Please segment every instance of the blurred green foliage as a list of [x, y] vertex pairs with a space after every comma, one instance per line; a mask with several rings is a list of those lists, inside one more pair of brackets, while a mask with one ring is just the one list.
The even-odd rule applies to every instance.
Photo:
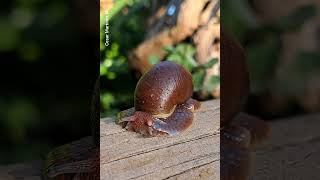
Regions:
[[3, 122], [2, 120], [3, 125], [6, 126], [7, 134], [8, 132], [9, 137], [13, 143], [18, 143], [24, 140], [26, 132], [26, 128], [27, 129], [34, 126], [40, 119], [39, 118], [39, 114], [40, 116], [38, 109], [33, 103], [33, 102], [25, 97], [16, 97], [1, 107], [0, 118], [4, 120]]
[[[309, 72], [311, 67], [294, 65], [294, 63], [290, 69], [292, 74], [277, 80], [280, 82], [274, 82], [275, 70], [279, 62], [282, 49], [281, 39], [279, 38], [283, 33], [294, 32], [298, 30], [316, 14], [317, 10], [315, 4], [307, 4], [300, 7], [286, 16], [280, 18], [275, 22], [271, 24], [263, 23], [261, 21], [256, 14], [254, 4], [248, 0], [235, 1], [229, 0], [221, 1], [221, 20], [222, 26], [232, 33], [244, 46], [247, 57], [247, 61], [250, 74], [250, 84], [252, 93], [257, 95], [262, 93], [271, 88], [278, 88], [284, 91], [290, 91], [291, 88], [296, 88], [296, 86], [285, 86], [290, 84], [293, 85], [291, 82], [293, 77], [300, 71]], [[300, 56], [298, 61], [309, 61], [310, 56]], [[317, 52], [310, 52], [313, 54], [320, 54]]]
[[195, 52], [196, 54], [196, 49], [190, 44], [185, 43], [181, 43], [174, 47], [170, 46], [164, 47], [165, 52], [167, 53], [167, 57], [166, 58], [167, 60], [175, 62], [182, 65], [183, 66], [188, 70], [190, 71], [195, 67], [198, 65], [194, 58]]
[[[194, 89], [195, 92], [202, 90], [206, 91], [208, 93], [212, 92], [220, 83], [220, 76], [218, 75], [213, 75], [208, 82], [204, 82], [206, 74], [206, 70], [212, 67], [216, 64], [218, 63], [218, 59], [212, 59], [208, 61], [208, 62], [204, 64], [199, 64], [195, 59], [196, 48], [191, 44], [189, 43], [180, 43], [175, 46], [167, 46], [163, 47], [163, 49], [166, 53], [167, 54], [165, 59], [169, 61], [172, 61], [182, 65], [185, 68], [192, 74]], [[149, 62], [152, 64], [157, 64], [160, 60], [160, 58], [152, 54], [149, 58]]]
[[82, 21], [77, 21], [79, 17], [77, 13], [79, 13], [78, 2], [38, 0], [17, 0], [15, 1], [2, 1], [0, 8], [0, 72], [1, 76], [0, 101], [0, 163], [11, 163], [39, 159], [43, 157], [55, 146], [72, 141], [80, 136], [88, 135], [90, 128], [88, 128], [90, 112], [89, 111], [91, 95], [90, 89], [91, 85], [90, 78], [92, 73], [89, 61], [82, 61], [87, 57], [86, 53], [91, 50], [83, 51], [85, 41], [92, 37], [82, 29]]
[[23, 0], [20, 0], [16, 2], [14, 7], [10, 10], [6, 16], [0, 16], [0, 52], [17, 51], [20, 59], [27, 61], [35, 61], [40, 59], [43, 51], [40, 44], [45, 42], [44, 38], [45, 39], [49, 39], [50, 37], [45, 38], [38, 34], [35, 39], [33, 36], [32, 30], [39, 29], [45, 31], [57, 24], [62, 22], [63, 18], [65, 18], [67, 13], [67, 4], [62, 1], [56, 1], [49, 4], [48, 6], [46, 1], [38, 0], [27, 1]]
[[306, 4], [308, 5], [302, 5], [302, 6], [298, 8], [290, 14], [281, 18], [280, 19], [280, 20], [273, 25], [270, 25], [279, 32], [279, 31], [282, 32], [295, 31], [302, 27], [306, 22], [317, 14], [317, 9], [315, 5], [311, 4]]
[[[115, 1], [112, 9], [107, 14], [103, 11], [100, 15], [100, 53], [101, 57], [100, 62], [100, 71], [101, 93], [100, 97], [101, 105], [101, 117], [110, 116], [114, 116], [122, 109], [133, 107], [133, 93], [137, 80], [129, 70], [128, 61], [129, 52], [140, 42], [143, 40], [145, 32], [146, 22], [146, 17], [150, 15], [149, 8], [150, 10], [150, 0], [123, 0], [119, 1]], [[106, 32], [105, 30], [106, 18], [109, 26], [107, 34], [109, 37], [109, 46], [106, 48]]]
[[320, 70], [320, 53], [318, 52], [311, 52], [303, 51], [298, 54], [294, 63], [293, 63], [289, 65], [285, 73], [279, 79], [279, 80], [276, 85], [278, 86], [281, 91], [281, 92], [285, 93], [289, 91], [298, 94], [304, 91], [307, 86], [308, 80], [312, 79], [313, 78], [320, 78], [316, 76], [319, 74]]
[[272, 36], [267, 36], [262, 38], [261, 40], [262, 42], [253, 43], [247, 46], [247, 59], [248, 67], [250, 72], [249, 74], [251, 85], [251, 89], [253, 93], [258, 93], [263, 91], [268, 88], [270, 84], [269, 85], [270, 77], [271, 77], [277, 61], [278, 55], [280, 53], [280, 49], [277, 38], [276, 37], [271, 35]]
[[[0, 152], [0, 163], [25, 160], [26, 159], [34, 159], [34, 157], [38, 157], [40, 155], [44, 155], [44, 151], [45, 152], [49, 151], [50, 147], [50, 143], [44, 143], [43, 141], [39, 140], [30, 141], [29, 138], [28, 131], [36, 129], [41, 121], [41, 114], [37, 106], [31, 98], [23, 97], [16, 97], [4, 99], [2, 97], [0, 100], [0, 126], [4, 132], [2, 132], [2, 139], [6, 139], [6, 141], [10, 142], [10, 146], [5, 146], [3, 143]], [[13, 146], [16, 148], [9, 148]]]
[[[147, 17], [150, 17], [151, 13], [151, 0], [120, 0], [114, 2], [113, 8], [109, 11], [100, 13], [100, 46], [101, 62], [100, 66], [101, 92], [100, 100], [101, 102], [101, 116], [115, 116], [118, 111], [125, 109], [133, 107], [133, 97], [135, 86], [138, 80], [130, 71], [128, 64], [128, 60], [129, 52], [145, 39], [147, 23]], [[192, 44], [188, 42], [183, 42], [174, 46], [168, 46], [163, 48], [167, 55], [165, 59], [181, 64], [192, 73], [193, 80], [195, 88], [193, 89], [196, 91], [204, 90], [209, 92], [220, 84], [220, 76], [214, 76], [206, 83], [204, 83], [204, 78], [206, 74], [206, 69], [211, 67], [219, 61], [216, 59], [212, 59], [206, 64], [201, 65], [196, 62], [194, 58], [196, 50]], [[158, 63], [161, 59], [155, 55], [151, 55], [148, 60], [152, 64]], [[110, 42], [108, 47], [105, 46], [106, 36], [106, 20], [108, 20], [108, 34]]]

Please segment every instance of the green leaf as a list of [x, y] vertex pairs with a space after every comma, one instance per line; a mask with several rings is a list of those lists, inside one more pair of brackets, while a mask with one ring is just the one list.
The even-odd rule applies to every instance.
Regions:
[[212, 59], [206, 63], [204, 64], [199, 65], [192, 68], [192, 72], [195, 72], [201, 70], [199, 69], [205, 70], [210, 68], [214, 66], [212, 65], [214, 65], [219, 62], [217, 58], [214, 58]]
[[214, 58], [212, 59], [206, 63], [201, 66], [204, 66], [204, 68], [209, 69], [213, 67], [213, 66], [219, 62], [217, 58]]
[[193, 83], [194, 87], [194, 91], [199, 91], [202, 87], [204, 79], [205, 73], [205, 71], [200, 69], [200, 70], [193, 73], [192, 76]]
[[166, 46], [165, 45], [162, 49], [167, 53], [172, 53], [174, 51], [174, 47], [170, 45]]
[[110, 68], [113, 64], [113, 63], [112, 59], [105, 59], [105, 60], [102, 65], [107, 68]]
[[115, 79], [116, 78], [116, 74], [114, 72], [110, 72], [107, 74], [107, 78], [111, 80]]
[[214, 58], [212, 59], [206, 63], [202, 64], [198, 66], [193, 69], [195, 71], [198, 69], [209, 69], [213, 67], [213, 66], [219, 62], [217, 58]]
[[148, 59], [149, 61], [152, 65], [159, 63], [157, 62], [160, 62], [160, 58], [159, 57], [155, 55], [151, 55], [151, 57], [150, 55]]
[[175, 54], [171, 54], [167, 57], [169, 61], [173, 61], [179, 64], [183, 64], [181, 63], [185, 60], [183, 59], [184, 57], [183, 58], [180, 54], [176, 53], [173, 53]]
[[204, 84], [204, 90], [208, 92], [212, 92], [213, 90], [219, 86], [220, 82], [220, 77], [218, 76], [213, 76], [207, 81], [208, 82]]
[[190, 69], [197, 66], [198, 64], [193, 57], [187, 57], [185, 58], [190, 68]]
[[187, 59], [189, 58], [182, 56], [184, 55], [178, 54], [172, 54], [168, 57], [168, 61], [169, 61], [175, 62], [181, 65], [189, 71], [191, 72], [191, 71], [194, 66], [194, 65], [189, 62], [191, 61]]
[[190, 71], [195, 67], [198, 65], [194, 58], [194, 55], [196, 51], [194, 47], [190, 44], [184, 43], [180, 43], [182, 44], [179, 44], [175, 47], [169, 46], [165, 46], [163, 49], [167, 52], [168, 56], [167, 57], [168, 61], [172, 61], [182, 65], [184, 67]]
[[100, 100], [105, 110], [106, 108], [106, 110], [110, 109], [111, 106], [114, 102], [115, 104], [115, 99], [113, 95], [111, 93], [107, 92], [103, 93], [102, 93], [100, 97]]
[[107, 68], [105, 66], [101, 66], [100, 64], [100, 76], [102, 76], [106, 74], [107, 72]]
[[196, 50], [192, 45], [184, 43], [180, 43], [182, 44], [178, 44], [176, 48], [176, 51], [185, 55], [185, 56], [189, 56], [191, 57], [195, 54]]

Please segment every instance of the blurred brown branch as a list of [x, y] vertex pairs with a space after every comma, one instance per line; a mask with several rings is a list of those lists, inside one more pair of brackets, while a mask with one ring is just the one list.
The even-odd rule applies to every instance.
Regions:
[[[183, 1], [179, 0], [171, 0], [167, 5], [165, 9], [165, 14], [162, 8], [157, 11], [158, 15], [152, 17], [151, 22], [156, 21], [153, 26], [149, 28], [145, 40], [137, 48], [133, 50], [130, 57], [129, 62], [132, 68], [142, 74], [142, 73], [148, 69], [151, 65], [148, 61], [149, 55], [156, 55], [162, 59], [165, 55], [165, 52], [161, 50], [165, 46], [170, 45], [174, 45], [184, 40], [188, 37], [193, 35], [198, 28], [205, 23], [209, 22], [209, 15], [212, 9], [219, 4], [219, 1], [213, 0], [212, 1], [206, 0], [192, 1], [194, 0], [187, 0]], [[162, 14], [162, 17], [158, 18], [157, 17]]]

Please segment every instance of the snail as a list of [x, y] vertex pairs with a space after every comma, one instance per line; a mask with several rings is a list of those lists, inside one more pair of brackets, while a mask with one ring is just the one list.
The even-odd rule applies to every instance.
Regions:
[[134, 109], [124, 112], [126, 111], [120, 113], [118, 123], [126, 123], [126, 128], [147, 136], [162, 136], [166, 135], [173, 136], [188, 129], [192, 124], [194, 116], [194, 111], [200, 107], [200, 102], [197, 101], [191, 98], [193, 91], [192, 75], [180, 65], [170, 61], [162, 61], [154, 66], [140, 78], [136, 86], [134, 97]]
[[245, 180], [249, 178], [251, 167], [251, 148], [266, 139], [270, 133], [270, 128], [265, 122], [257, 117], [241, 112], [245, 104], [249, 91], [249, 77], [246, 65], [246, 61], [244, 52], [240, 44], [233, 39], [223, 28], [221, 34], [221, 70], [220, 68], [222, 84], [221, 85], [221, 124], [221, 151], [221, 180]]

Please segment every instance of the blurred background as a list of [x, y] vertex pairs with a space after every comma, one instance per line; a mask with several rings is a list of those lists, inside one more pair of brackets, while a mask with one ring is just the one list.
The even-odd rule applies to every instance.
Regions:
[[267, 1], [261, 0], [243, 0], [237, 1], [226, 0], [221, 1], [222, 13], [222, 26], [229, 30], [238, 39], [245, 49], [250, 76], [251, 85], [251, 90], [248, 107], [248, 111], [266, 119], [271, 119], [311, 113], [320, 112], [320, 1], [314, 0], [303, 0], [283, 1], [271, 0]]
[[15, 0], [1, 2], [0, 11], [0, 131], [0, 164], [19, 162], [33, 160], [38, 160], [45, 157], [52, 148], [80, 138], [90, 134], [90, 104], [92, 91], [95, 81], [98, 76], [99, 63], [98, 59], [99, 55], [98, 50], [99, 46], [98, 27], [99, 16], [97, 12], [99, 7], [98, 3], [84, 0], [76, 1], [67, 1], [59, 0], [55, 1], [37, 0]]
[[[241, 44], [245, 50], [250, 78], [250, 91], [246, 111], [252, 114], [267, 120], [273, 120], [320, 112], [320, 0], [301, 0], [285, 1], [271, 0], [267, 1], [259, 0], [240, 0], [236, 1], [228, 0], [221, 1], [221, 20], [220, 12], [216, 7], [217, 1], [165, 0], [161, 1], [143, 0], [100, 0], [100, 41], [101, 117], [115, 116], [119, 111], [133, 107], [133, 100], [135, 85], [142, 74], [154, 64], [162, 60], [169, 60], [181, 64], [192, 73], [193, 81], [195, 87], [193, 97], [202, 101], [220, 98], [220, 77], [219, 73], [220, 57], [220, 25], [229, 31]], [[108, 46], [105, 45], [108, 39]]]
[[[17, 0], [8, 2], [2, 2], [0, 14], [0, 119], [0, 164], [22, 161], [44, 157], [52, 148], [90, 134], [90, 101], [93, 87], [100, 65], [101, 95], [101, 117], [115, 116], [118, 111], [133, 107], [133, 95], [136, 83], [143, 73], [160, 60], [170, 60], [181, 64], [192, 73], [194, 85], [194, 98], [201, 100], [208, 100], [220, 97], [220, 78], [219, 74], [220, 48], [220, 12], [216, 7], [218, 1], [164, 0], [160, 1], [150, 0], [100, 0], [100, 23], [98, 23], [98, 2], [84, 0], [74, 1]], [[245, 49], [247, 57], [251, 83], [251, 90], [247, 110], [251, 113], [269, 119], [316, 112], [320, 111], [320, 29], [319, 0], [294, 0], [284, 6], [281, 1], [243, 0], [235, 1], [225, 0], [221, 2], [222, 14], [222, 25], [230, 31], [241, 43]], [[105, 31], [108, 23], [108, 32]]]
[[182, 65], [192, 73], [194, 85], [194, 98], [202, 100], [208, 100], [220, 97], [220, 81], [219, 70], [220, 48], [220, 18], [217, 1], [189, 1], [175, 0], [171, 1], [167, 0], [160, 1], [150, 0], [100, 0], [100, 53], [101, 113], [101, 117], [111, 116], [115, 116], [119, 111], [133, 107], [133, 101], [135, 85], [143, 73], [144, 73], [154, 64], [164, 60], [168, 60], [173, 61]]

